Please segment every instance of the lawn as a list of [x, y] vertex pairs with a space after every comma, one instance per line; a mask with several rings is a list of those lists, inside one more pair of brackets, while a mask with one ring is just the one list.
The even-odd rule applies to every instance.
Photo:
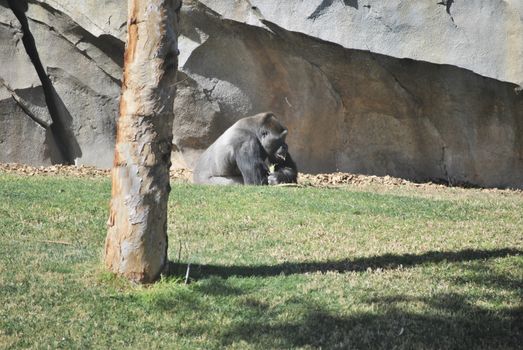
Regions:
[[[173, 183], [169, 208], [169, 243], [170, 273], [151, 286], [135, 286], [105, 271], [102, 262], [110, 188], [109, 178], [22, 176], [0, 173], [0, 348], [33, 348], [244, 349], [300, 348], [347, 349], [517, 349], [523, 342], [523, 193], [454, 188], [374, 185], [336, 188], [210, 187]], [[188, 284], [183, 283], [190, 263]]]

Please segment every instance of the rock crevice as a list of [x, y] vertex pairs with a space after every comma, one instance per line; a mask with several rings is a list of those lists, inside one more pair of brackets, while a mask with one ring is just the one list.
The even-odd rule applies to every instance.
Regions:
[[[5, 129], [0, 138], [11, 140], [0, 154], [0, 161], [8, 162], [25, 160], [34, 165], [54, 163], [99, 165], [105, 167], [111, 165], [114, 140], [114, 124], [118, 102], [123, 43], [109, 34], [103, 34], [100, 39], [83, 29], [60, 11], [41, 1], [2, 1], [0, 7], [5, 9], [0, 15], [0, 39], [2, 43], [0, 54], [3, 64], [0, 68], [0, 77], [12, 93], [14, 103], [20, 103], [20, 111], [25, 113], [35, 123], [15, 123], [25, 130]], [[27, 133], [39, 136], [41, 127], [45, 127], [45, 142], [38, 144], [43, 138], [17, 140], [14, 144], [10, 133]], [[0, 112], [0, 124], [10, 125], [11, 116]], [[21, 143], [37, 142], [31, 148]], [[42, 148], [45, 152], [33, 152], [33, 148]], [[18, 47], [19, 40], [25, 44], [23, 49]], [[24, 97], [17, 97], [23, 91]], [[14, 12], [7, 6], [13, 6]]]
[[[28, 20], [25, 14], [28, 8], [27, 2], [23, 0], [8, 0], [9, 6], [20, 23], [22, 34], [22, 41], [25, 49], [37, 73], [42, 85], [46, 103], [52, 123], [49, 127], [55, 143], [58, 145], [57, 149], [60, 154], [62, 162], [66, 164], [73, 164], [75, 159], [81, 155], [81, 151], [70, 129], [69, 124], [70, 117], [64, 114], [65, 110], [62, 106], [60, 100], [52, 83], [47, 75], [40, 59], [34, 37], [30, 30]], [[35, 120], [34, 115], [31, 119]]]

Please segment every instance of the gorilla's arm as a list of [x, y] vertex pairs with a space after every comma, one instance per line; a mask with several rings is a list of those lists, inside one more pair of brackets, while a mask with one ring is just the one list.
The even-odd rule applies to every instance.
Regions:
[[297, 167], [290, 154], [291, 153], [287, 153], [284, 161], [278, 161], [274, 162], [274, 171], [269, 175], [268, 180], [269, 185], [275, 185], [285, 183], [297, 183]]
[[244, 184], [249, 185], [268, 185], [268, 174], [269, 172], [267, 166], [264, 161], [265, 157], [265, 152], [257, 139], [252, 139], [242, 144], [237, 153], [236, 160], [237, 165], [243, 177]]

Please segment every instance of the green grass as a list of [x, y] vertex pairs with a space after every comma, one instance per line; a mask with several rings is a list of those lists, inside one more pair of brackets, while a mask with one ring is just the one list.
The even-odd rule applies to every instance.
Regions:
[[[519, 349], [523, 341], [523, 194], [517, 192], [432, 188], [370, 186], [333, 189], [254, 187], [203, 187], [173, 183], [169, 209], [169, 255], [173, 273], [152, 286], [135, 286], [104, 271], [102, 261], [110, 187], [109, 179], [30, 177], [0, 174], [0, 348], [132, 348], [155, 349], [270, 348], [469, 349]], [[190, 262], [190, 284], [182, 283]]]

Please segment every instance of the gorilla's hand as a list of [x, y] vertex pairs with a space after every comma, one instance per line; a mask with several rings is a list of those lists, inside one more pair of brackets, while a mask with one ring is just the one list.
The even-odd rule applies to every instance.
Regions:
[[273, 168], [269, 174], [267, 180], [269, 185], [275, 185], [289, 183], [297, 183], [297, 169], [296, 165], [287, 149], [285, 149], [286, 153], [284, 160], [279, 159], [274, 163], [272, 164]]
[[278, 185], [280, 183], [278, 179], [278, 174], [273, 172], [269, 174], [268, 179], [268, 185]]

